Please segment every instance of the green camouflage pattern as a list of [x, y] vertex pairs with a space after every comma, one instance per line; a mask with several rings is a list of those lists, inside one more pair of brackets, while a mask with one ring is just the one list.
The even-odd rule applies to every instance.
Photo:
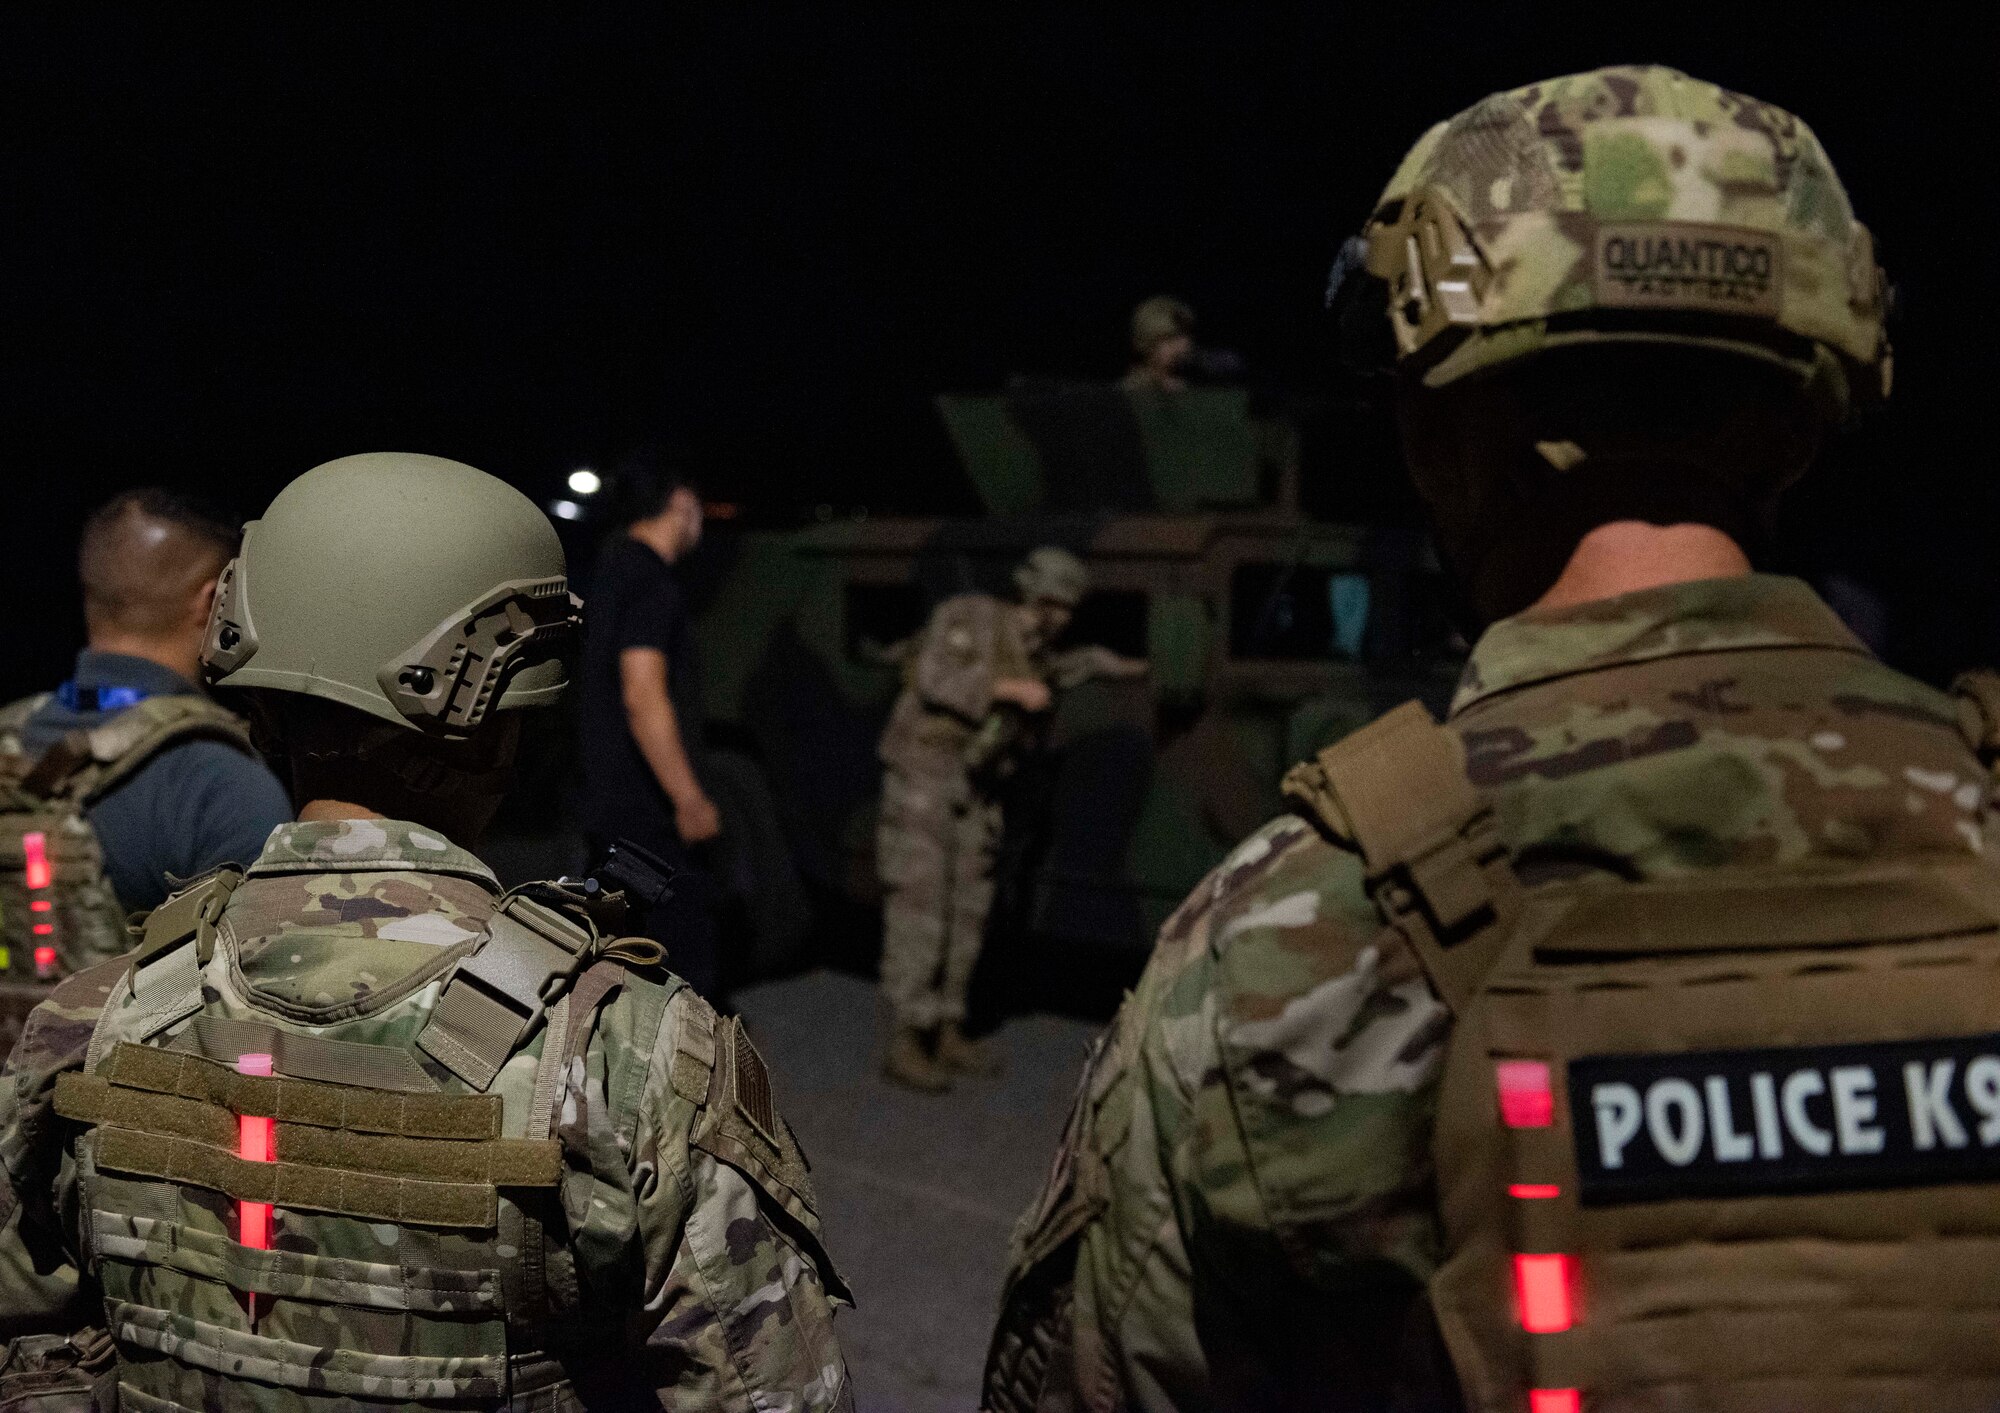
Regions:
[[[1371, 234], [1370, 268], [1396, 287], [1409, 266], [1407, 232], [1395, 224], [1403, 206], [1431, 190], [1445, 194], [1477, 252], [1470, 287], [1457, 294], [1438, 283], [1457, 277], [1426, 255], [1435, 297], [1468, 301], [1449, 320], [1476, 332], [1426, 375], [1436, 385], [1554, 342], [1546, 321], [1615, 307], [1629, 321], [1634, 304], [1607, 292], [1599, 237], [1609, 227], [1739, 241], [1772, 247], [1769, 283], [1733, 290], [1740, 308], [1833, 352], [1859, 376], [1859, 387], [1888, 386], [1883, 287], [1870, 239], [1819, 141], [1804, 122], [1778, 107], [1659, 66], [1622, 66], [1562, 77], [1495, 94], [1427, 132], [1410, 151], [1383, 193]], [[1712, 298], [1726, 283], [1686, 285], [1659, 301], [1684, 331], [1687, 309], [1729, 314], [1730, 299]], [[1711, 274], [1717, 267], [1698, 258], [1684, 270]], [[1720, 322], [1715, 337], [1733, 337]]]
[[[97, 1166], [98, 1132], [58, 1120], [51, 1109], [55, 1079], [116, 1042], [142, 1036], [142, 1013], [121, 963], [70, 978], [32, 1017], [0, 1095], [0, 1219], [18, 1215], [18, 1234], [0, 1262], [0, 1309], [17, 1305], [11, 1270], [81, 1256], [101, 1293], [127, 1399], [147, 1408], [491, 1407], [565, 1409], [606, 1397], [655, 1397], [664, 1408], [835, 1409], [853, 1405], [830, 1318], [848, 1295], [826, 1255], [802, 1156], [763, 1098], [766, 1133], [746, 1137], [740, 1053], [725, 1042], [736, 1033], [675, 977], [625, 972], [588, 1027], [566, 1074], [542, 1076], [544, 1050], [567, 1030], [567, 1001], [504, 1064], [487, 1092], [502, 1098], [502, 1135], [558, 1138], [565, 1159], [558, 1189], [501, 1189], [496, 1228], [431, 1227], [280, 1207], [271, 1256], [235, 1244], [235, 1201], [215, 1192]], [[275, 832], [220, 916], [213, 955], [199, 975], [199, 1013], [415, 1055], [447, 1095], [467, 1087], [413, 1046], [455, 962], [472, 952], [501, 898], [486, 866], [436, 832], [401, 821], [359, 819], [286, 825]], [[528, 1131], [543, 1080], [550, 1129]], [[170, 1045], [194, 1020], [187, 1017], [148, 1042]], [[253, 1323], [239, 1291], [261, 1281]]]
[[[1037, 1352], [1055, 1351], [1056, 1375], [1090, 1410], [1284, 1406], [1284, 1390], [1342, 1385], [1364, 1406], [1384, 1394], [1408, 1308], [1442, 1259], [1429, 1145], [1450, 1020], [1405, 942], [1382, 926], [1355, 854], [1290, 815], [1261, 828], [1205, 880], [1166, 924], [1148, 968], [1097, 1053], [1046, 1193], [1017, 1228], [1008, 1292], [988, 1371], [988, 1408], [1054, 1407], [1032, 1377]], [[1956, 858], [2000, 849], [1988, 801], [1993, 782], [1961, 734], [1951, 699], [1876, 662], [1803, 583], [1749, 575], [1648, 590], [1576, 608], [1531, 612], [1492, 626], [1475, 648], [1448, 725], [1463, 737], [1469, 778], [1491, 801], [1522, 878], [1531, 885], [1592, 876], [1650, 881], [1734, 868], [1836, 868], [1899, 858]]]

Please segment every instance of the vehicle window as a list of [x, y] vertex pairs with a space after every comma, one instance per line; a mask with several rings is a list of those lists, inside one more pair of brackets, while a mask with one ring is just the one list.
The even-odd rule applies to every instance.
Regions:
[[1231, 576], [1230, 652], [1236, 659], [1306, 661], [1358, 656], [1362, 648], [1369, 608], [1369, 586], [1365, 575], [1337, 574], [1329, 569], [1282, 563], [1247, 563], [1238, 565]]
[[1079, 605], [1071, 624], [1063, 636], [1062, 646], [1098, 644], [1126, 656], [1144, 657], [1148, 650], [1148, 595], [1139, 590], [1097, 590], [1087, 595]]
[[922, 629], [928, 609], [922, 592], [915, 583], [876, 584], [849, 582], [843, 588], [843, 611], [845, 650], [850, 660], [874, 663], [880, 661], [880, 653], [910, 638]]
[[1233, 659], [1256, 661], [1313, 661], [1358, 660], [1385, 662], [1401, 658], [1447, 656], [1459, 650], [1451, 628], [1444, 582], [1437, 573], [1405, 569], [1365, 573], [1283, 563], [1245, 563], [1236, 567], [1231, 580], [1230, 649]]

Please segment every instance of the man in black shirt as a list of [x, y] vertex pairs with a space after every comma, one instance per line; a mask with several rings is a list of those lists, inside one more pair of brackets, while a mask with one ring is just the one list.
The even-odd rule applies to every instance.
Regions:
[[689, 852], [720, 834], [720, 816], [698, 778], [703, 720], [691, 619], [673, 565], [700, 542], [703, 510], [696, 491], [680, 479], [633, 471], [619, 478], [623, 528], [605, 542], [586, 604], [581, 740], [584, 781], [584, 822], [595, 855], [624, 839], [658, 855], [683, 874], [671, 899], [635, 918], [635, 927], [664, 943], [674, 969], [709, 1000], [718, 999], [719, 963], [716, 924], [708, 906], [713, 887]]

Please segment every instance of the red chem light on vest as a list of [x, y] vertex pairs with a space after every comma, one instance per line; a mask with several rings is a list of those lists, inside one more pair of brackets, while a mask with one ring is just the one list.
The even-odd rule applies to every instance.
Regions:
[[1499, 1062], [1496, 1067], [1496, 1081], [1502, 1121], [1510, 1128], [1537, 1128], [1550, 1126], [1553, 1121], [1553, 1092], [1549, 1065], [1541, 1061], [1511, 1060]]
[[[247, 1162], [273, 1162], [273, 1120], [269, 1117], [241, 1115], [239, 1119], [239, 1156]], [[239, 1202], [239, 1240], [242, 1245], [259, 1250], [270, 1249], [272, 1208], [269, 1203]], [[235, 1065], [240, 1074], [267, 1077], [273, 1074], [273, 1056], [267, 1053], [240, 1055]]]
[[1580, 1390], [1573, 1389], [1530, 1389], [1530, 1413], [1581, 1413]]
[[25, 879], [28, 890], [46, 889], [51, 885], [52, 871], [46, 849], [46, 835], [41, 832], [32, 832], [22, 835], [22, 845], [25, 863]]
[[1508, 1192], [1510, 1197], [1527, 1200], [1545, 1200], [1558, 1198], [1561, 1194], [1560, 1186], [1555, 1184], [1514, 1183], [1509, 1185]]
[[1564, 1254], [1518, 1254], [1514, 1257], [1517, 1292], [1522, 1328], [1530, 1334], [1558, 1333], [1569, 1329], [1573, 1323], [1570, 1292], [1570, 1258]]

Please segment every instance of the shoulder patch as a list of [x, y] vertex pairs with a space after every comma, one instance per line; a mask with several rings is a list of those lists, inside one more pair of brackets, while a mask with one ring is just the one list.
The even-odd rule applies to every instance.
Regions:
[[729, 1023], [734, 1057], [733, 1098], [736, 1108], [773, 1147], [782, 1148], [777, 1136], [778, 1127], [772, 1099], [768, 1070], [739, 1018], [732, 1017]]

